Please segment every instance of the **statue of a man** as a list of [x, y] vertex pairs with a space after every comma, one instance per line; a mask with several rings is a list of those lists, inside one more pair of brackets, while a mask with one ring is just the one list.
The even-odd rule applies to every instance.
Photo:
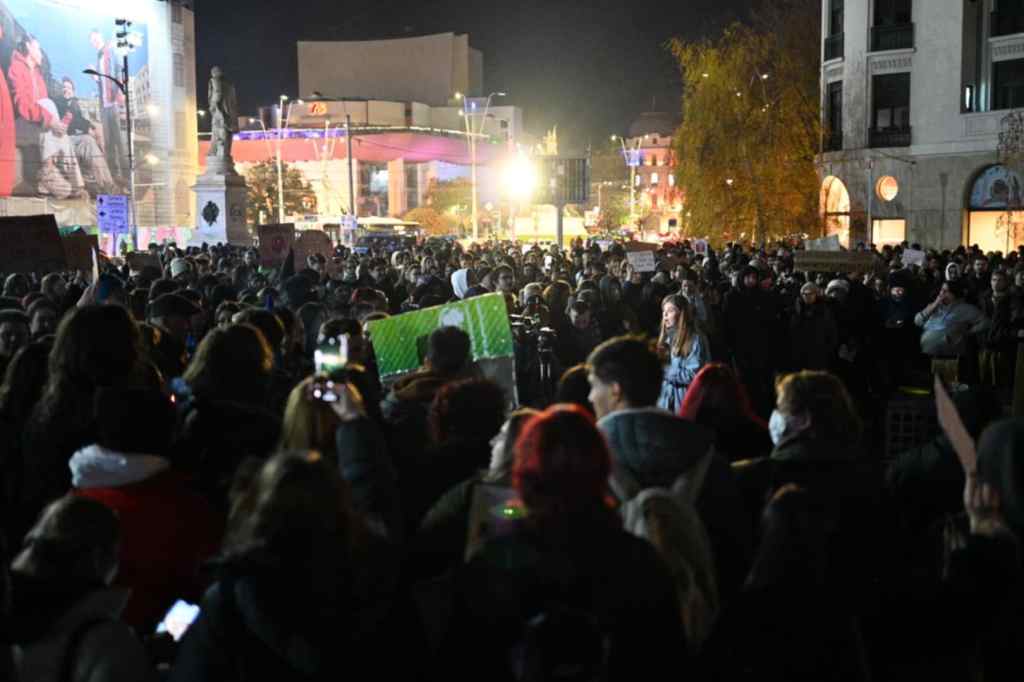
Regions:
[[236, 93], [233, 84], [223, 77], [223, 73], [219, 66], [214, 66], [211, 71], [211, 77], [208, 87], [208, 104], [211, 115], [211, 144], [209, 156], [227, 160], [231, 160], [231, 149], [234, 133], [238, 131], [237, 123], [238, 119]]

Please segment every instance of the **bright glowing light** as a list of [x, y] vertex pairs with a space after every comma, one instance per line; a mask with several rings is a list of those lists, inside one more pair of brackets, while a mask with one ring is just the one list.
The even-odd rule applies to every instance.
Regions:
[[460, 100], [463, 98], [463, 94], [460, 92], [456, 91], [454, 95], [454, 97], [456, 100]]
[[702, 74], [702, 77], [706, 79], [707, 78], [709, 78], [709, 73], [706, 73], [706, 72]]
[[160, 159], [152, 153], [145, 155], [145, 159], [146, 163], [152, 166], [156, 165], [160, 163]]
[[520, 200], [525, 200], [531, 196], [537, 184], [537, 173], [535, 167], [525, 155], [519, 154], [508, 162], [504, 168], [503, 179], [504, 184], [511, 196]]
[[201, 110], [201, 109], [197, 111], [198, 116], [200, 117], [204, 117], [208, 114], [207, 113], [205, 110]]
[[153, 104], [147, 105], [147, 111], [150, 116], [157, 116], [160, 110], [159, 107]]
[[766, 80], [769, 78], [769, 74], [766, 73], [761, 75], [762, 80]]
[[732, 178], [727, 178], [726, 180], [726, 184], [730, 187], [732, 187], [734, 183], [734, 179]]

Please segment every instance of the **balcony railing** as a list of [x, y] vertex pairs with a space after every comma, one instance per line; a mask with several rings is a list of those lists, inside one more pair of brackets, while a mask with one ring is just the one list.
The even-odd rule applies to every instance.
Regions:
[[829, 36], [825, 38], [824, 51], [824, 60], [827, 61], [835, 59], [839, 59], [844, 57], [844, 33], [837, 33]]
[[991, 34], [993, 37], [1009, 35], [1019, 33], [1024, 33], [1024, 14], [1017, 12], [1000, 12], [996, 11], [991, 13]]
[[840, 131], [831, 131], [826, 134], [823, 141], [823, 152], [830, 152], [841, 151], [843, 148], [843, 137], [841, 129]]
[[874, 26], [871, 30], [871, 51], [883, 51], [912, 48], [914, 47], [914, 23], [907, 24]]
[[869, 147], [874, 148], [901, 147], [910, 147], [912, 138], [911, 127], [900, 128], [871, 129], [869, 136]]

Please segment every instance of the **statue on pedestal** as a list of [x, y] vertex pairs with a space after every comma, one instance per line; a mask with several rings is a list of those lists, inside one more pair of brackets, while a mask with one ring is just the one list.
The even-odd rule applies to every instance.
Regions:
[[211, 145], [207, 158], [220, 160], [229, 171], [233, 169], [233, 161], [231, 155], [231, 149], [234, 133], [238, 131], [237, 123], [238, 119], [236, 94], [234, 86], [224, 77], [220, 67], [216, 66], [211, 69], [211, 78], [208, 85], [208, 104], [211, 116]]

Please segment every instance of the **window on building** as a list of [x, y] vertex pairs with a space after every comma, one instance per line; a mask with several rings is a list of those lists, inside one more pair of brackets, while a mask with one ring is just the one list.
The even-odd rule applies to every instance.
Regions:
[[876, 76], [872, 78], [872, 123], [870, 133], [870, 147], [899, 147], [911, 145], [910, 108], [910, 73], [901, 73]]
[[174, 87], [185, 87], [185, 80], [184, 57], [182, 53], [174, 52], [172, 58], [173, 80]]
[[905, 73], [876, 76], [873, 79], [873, 127], [877, 130], [902, 130], [909, 127], [910, 89], [910, 73]]
[[638, 187], [640, 186], [642, 181], [642, 178], [639, 174], [635, 176], [634, 184]]
[[656, 165], [659, 166], [663, 166], [665, 161], [664, 156], [662, 155], [658, 155], [656, 159]]
[[1019, 59], [993, 63], [993, 108], [997, 110], [1015, 108], [1024, 106], [1024, 59]]
[[674, 187], [675, 185], [675, 175], [670, 173], [668, 176], [668, 183], [670, 187]]
[[658, 185], [660, 180], [659, 173], [656, 172], [651, 174], [650, 179], [650, 184], [653, 186]]
[[837, 151], [843, 149], [843, 81], [836, 81], [828, 84], [825, 111], [825, 120], [827, 128], [825, 142], [825, 151]]
[[176, 24], [181, 24], [183, 21], [182, 6], [176, 2], [172, 2], [171, 7], [172, 22]]
[[1024, 0], [999, 0], [991, 17], [991, 35], [994, 37], [1014, 34], [1024, 32]]
[[360, 163], [358, 168], [359, 182], [358, 196], [359, 200], [357, 208], [359, 216], [373, 216], [380, 217], [388, 215], [389, 205], [388, 197], [389, 181], [387, 166], [383, 164]]
[[909, 24], [912, 20], [912, 0], [875, 0], [875, 8], [873, 26], [895, 26]]
[[844, 33], [844, 0], [831, 0], [829, 4], [829, 26], [828, 35], [833, 36]]

